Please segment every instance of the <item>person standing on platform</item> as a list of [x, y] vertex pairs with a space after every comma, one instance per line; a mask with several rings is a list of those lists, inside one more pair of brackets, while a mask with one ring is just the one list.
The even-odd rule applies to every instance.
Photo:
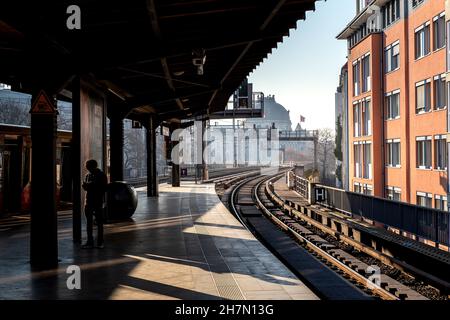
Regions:
[[98, 168], [98, 162], [92, 159], [87, 161], [85, 165], [88, 172], [82, 185], [83, 189], [86, 191], [85, 204], [85, 214], [87, 222], [87, 242], [81, 247], [85, 249], [89, 249], [94, 247], [93, 228], [93, 218], [95, 217], [97, 228], [97, 248], [104, 248], [103, 230], [105, 194], [107, 185], [107, 177], [105, 173]]

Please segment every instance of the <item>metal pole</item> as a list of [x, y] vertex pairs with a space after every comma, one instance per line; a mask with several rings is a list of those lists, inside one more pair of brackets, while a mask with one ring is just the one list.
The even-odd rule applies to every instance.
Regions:
[[153, 115], [149, 117], [147, 125], [145, 126], [146, 130], [146, 138], [147, 160], [147, 197], [158, 197], [158, 184], [159, 184], [157, 172], [156, 149], [156, 120]]
[[56, 150], [57, 112], [55, 100], [49, 97], [43, 90], [37, 95], [33, 95], [33, 103], [30, 111], [31, 115], [32, 162], [31, 213], [30, 254], [30, 260], [32, 268], [41, 269], [51, 269], [58, 265], [57, 209], [56, 204]]

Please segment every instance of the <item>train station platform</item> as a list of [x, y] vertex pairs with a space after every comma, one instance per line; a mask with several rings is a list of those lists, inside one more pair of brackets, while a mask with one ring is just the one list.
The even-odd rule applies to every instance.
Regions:
[[[220, 201], [212, 184], [197, 185], [191, 182], [183, 182], [181, 188], [173, 188], [166, 184], [161, 184], [159, 198], [147, 198], [143, 189], [138, 190], [139, 204], [137, 211], [131, 220], [105, 226], [106, 248], [85, 250], [72, 242], [71, 211], [59, 213], [58, 227], [60, 264], [58, 269], [42, 272], [31, 272], [29, 262], [29, 224], [26, 216], [8, 218], [0, 221], [0, 299], [189, 299], [193, 300], [242, 299], [283, 299], [316, 300], [317, 296], [294, 275], [248, 231], [233, 216]], [[81, 269], [81, 289], [68, 290], [66, 282], [69, 276], [66, 272], [68, 265], [78, 265]]]

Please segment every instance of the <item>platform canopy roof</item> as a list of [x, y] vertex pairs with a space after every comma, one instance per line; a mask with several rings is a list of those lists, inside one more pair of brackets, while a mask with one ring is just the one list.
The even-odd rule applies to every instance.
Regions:
[[[305, 19], [305, 11], [314, 10], [315, 0], [131, 0], [123, 1], [89, 0], [28, 1], [20, 0], [4, 0], [0, 12], [0, 82], [8, 83], [18, 90], [29, 92], [44, 87], [55, 92], [70, 92], [70, 83], [75, 75], [86, 76], [110, 95], [112, 104], [132, 109], [129, 118], [137, 117], [150, 113], [157, 113], [163, 119], [184, 118], [223, 110], [231, 94], [241, 83], [268, 55], [296, 24], [299, 19]], [[76, 4], [81, 10], [81, 30], [69, 30], [66, 26], [68, 16], [67, 7]], [[194, 65], [193, 58], [202, 57], [203, 52], [206, 57], [202, 76], [198, 74], [198, 67]]]

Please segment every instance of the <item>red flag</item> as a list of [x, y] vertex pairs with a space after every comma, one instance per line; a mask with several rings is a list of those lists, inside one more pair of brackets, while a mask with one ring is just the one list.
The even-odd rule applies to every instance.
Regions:
[[300, 117], [300, 121], [301, 123], [305, 122], [305, 117], [301, 116]]

